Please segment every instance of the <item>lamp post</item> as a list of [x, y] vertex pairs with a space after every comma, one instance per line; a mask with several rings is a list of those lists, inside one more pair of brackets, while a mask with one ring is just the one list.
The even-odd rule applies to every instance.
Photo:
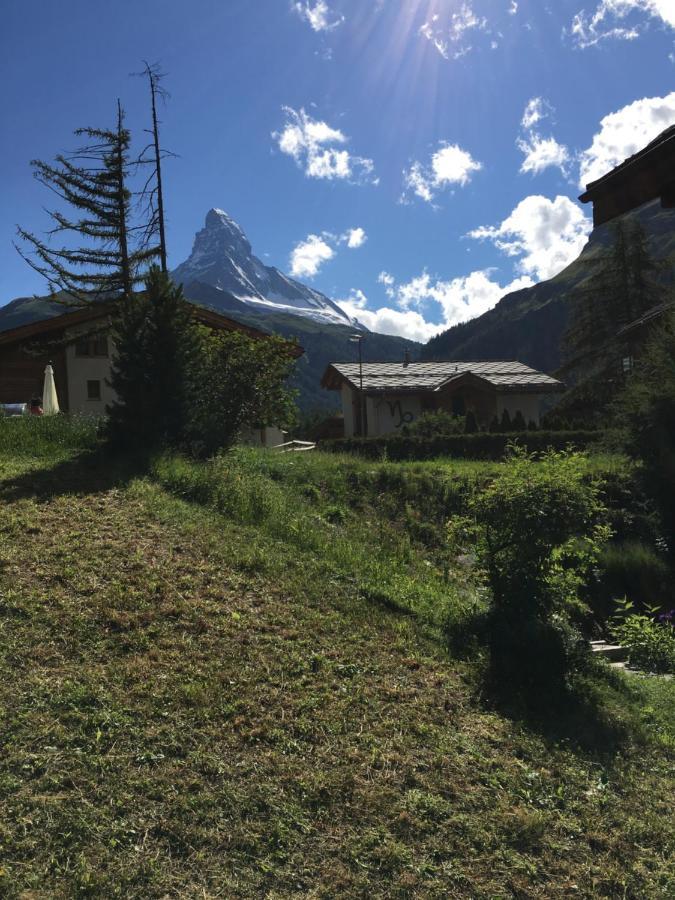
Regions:
[[361, 334], [354, 334], [349, 338], [350, 342], [358, 344], [359, 378], [359, 415], [361, 436], [366, 438], [367, 434], [366, 414], [363, 390], [363, 372], [362, 345], [365, 335]]

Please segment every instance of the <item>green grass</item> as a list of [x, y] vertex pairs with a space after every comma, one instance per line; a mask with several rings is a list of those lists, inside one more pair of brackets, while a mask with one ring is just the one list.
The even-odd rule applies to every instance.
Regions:
[[[459, 503], [467, 484], [487, 475], [481, 467], [448, 466], [375, 466], [319, 456], [277, 456], [241, 451], [206, 466], [164, 457], [149, 475], [137, 475], [122, 461], [104, 464], [69, 457], [58, 447], [38, 455], [0, 456], [0, 895], [8, 897], [531, 898], [602, 897], [667, 898], [675, 892], [672, 765], [675, 746], [674, 683], [600, 672], [578, 684], [577, 704], [542, 724], [490, 708], [480, 696], [480, 659], [452, 659], [418, 596], [446, 591], [447, 608], [463, 603], [458, 573], [445, 583], [433, 534], [416, 534], [409, 520], [427, 499], [431, 510]], [[382, 572], [388, 594], [415, 612], [405, 616], [363, 589], [387, 562], [403, 564], [400, 575]]]

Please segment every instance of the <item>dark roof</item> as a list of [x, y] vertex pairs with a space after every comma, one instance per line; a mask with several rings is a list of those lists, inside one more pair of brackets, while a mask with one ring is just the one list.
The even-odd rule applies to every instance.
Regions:
[[[411, 362], [407, 364], [390, 362], [363, 364], [363, 391], [369, 393], [427, 393], [439, 391], [462, 380], [476, 380], [488, 385], [498, 391], [523, 392], [547, 392], [563, 390], [564, 386], [560, 381], [516, 361], [441, 361], [437, 362]], [[329, 365], [322, 379], [322, 387], [337, 391], [345, 381], [357, 390], [360, 386], [360, 372], [358, 363], [334, 363]]]
[[[0, 346], [42, 337], [55, 332], [59, 333], [68, 328], [81, 324], [109, 318], [113, 310], [113, 304], [106, 302], [93, 304], [85, 308], [78, 308], [50, 318], [43, 319], [0, 332]], [[193, 314], [198, 321], [214, 329], [241, 332], [256, 340], [271, 337], [268, 333], [239, 322], [207, 308], [192, 304]], [[304, 353], [304, 349], [288, 341], [294, 356], [299, 357]]]
[[633, 174], [628, 170], [638, 166], [649, 165], [652, 157], [673, 153], [675, 154], [675, 124], [666, 129], [646, 146], [600, 178], [586, 185], [586, 190], [580, 197], [581, 202], [586, 203], [594, 199], [594, 195], [600, 190], [611, 185], [614, 181], [621, 181], [624, 176]]

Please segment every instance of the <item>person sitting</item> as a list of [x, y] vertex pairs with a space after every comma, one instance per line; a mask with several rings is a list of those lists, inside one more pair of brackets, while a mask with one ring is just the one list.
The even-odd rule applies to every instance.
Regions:
[[29, 414], [33, 415], [42, 416], [43, 414], [42, 401], [42, 397], [34, 396], [30, 401], [28, 410]]

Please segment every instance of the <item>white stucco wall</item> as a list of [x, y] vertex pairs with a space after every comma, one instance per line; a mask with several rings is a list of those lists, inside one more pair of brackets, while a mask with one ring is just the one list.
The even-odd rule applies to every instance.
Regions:
[[422, 413], [420, 396], [405, 394], [382, 397], [367, 397], [368, 425], [368, 436], [378, 436], [395, 433], [399, 433], [402, 427], [415, 421]]
[[538, 425], [540, 420], [540, 407], [541, 395], [529, 393], [525, 394], [497, 393], [497, 418], [501, 418], [504, 409], [507, 409], [512, 420], [519, 409], [527, 425], [532, 420]]
[[344, 420], [344, 436], [348, 438], [353, 437], [355, 428], [353, 402], [353, 393], [351, 388], [347, 383], [343, 383], [341, 390], [341, 397]]
[[[106, 382], [110, 375], [111, 361], [110, 357], [86, 357], [76, 356], [75, 343], [69, 343], [66, 348], [66, 365], [68, 386], [68, 407], [70, 412], [74, 413], [101, 416], [105, 414], [106, 408], [115, 398], [115, 393]], [[101, 393], [101, 401], [88, 400], [87, 389], [87, 383], [90, 379], [100, 381]], [[87, 333], [87, 328], [69, 330], [68, 339], [74, 339], [80, 333]], [[108, 353], [112, 352], [112, 341], [108, 336]]]

